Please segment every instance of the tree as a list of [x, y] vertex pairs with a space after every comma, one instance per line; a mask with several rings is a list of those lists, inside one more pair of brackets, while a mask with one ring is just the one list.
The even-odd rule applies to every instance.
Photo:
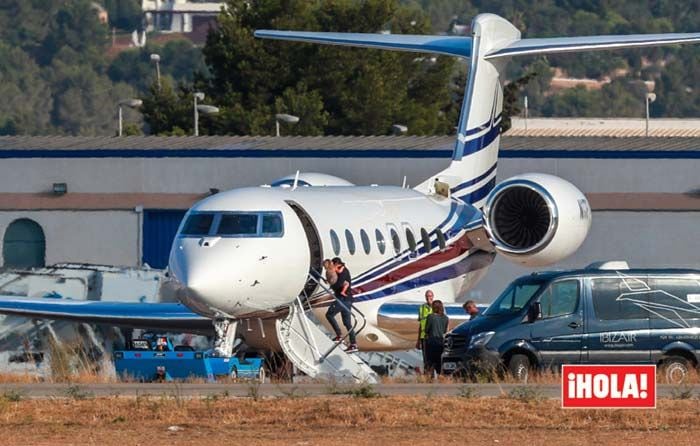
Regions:
[[[144, 97], [141, 112], [151, 134], [160, 135], [178, 135], [191, 134], [193, 127], [193, 93], [185, 88], [174, 90], [170, 77], [162, 77], [160, 89], [155, 82], [151, 85], [148, 95]], [[206, 126], [200, 128], [202, 134], [206, 134]]]
[[0, 42], [0, 95], [3, 99], [0, 103], [0, 134], [38, 134], [46, 131], [50, 128], [51, 92], [49, 86], [42, 77], [40, 68], [29, 55], [18, 48], [9, 46], [4, 43]]
[[114, 27], [128, 31], [139, 30], [142, 28], [142, 18], [143, 14], [140, 0], [104, 0], [104, 7], [108, 12], [110, 25]]
[[277, 111], [297, 109], [304, 114], [303, 120], [291, 132], [303, 134], [387, 134], [395, 122], [407, 125], [411, 134], [427, 134], [448, 132], [455, 123], [448, 121], [445, 111], [450, 108], [452, 98], [449, 83], [454, 67], [454, 59], [374, 50], [355, 49], [266, 41], [253, 37], [253, 30], [262, 28], [295, 29], [353, 32], [376, 32], [386, 29], [399, 33], [427, 33], [431, 29], [427, 17], [417, 8], [400, 7], [395, 0], [378, 0], [318, 2], [310, 0], [285, 1], [261, 0], [250, 8], [244, 0], [229, 0], [226, 11], [220, 15], [219, 26], [209, 34], [203, 53], [211, 74], [208, 80], [199, 79], [199, 84], [222, 110], [215, 131], [238, 134], [271, 134], [274, 128], [274, 115]]
[[194, 80], [196, 75], [207, 77], [207, 69], [200, 49], [186, 39], [177, 39], [168, 42], [164, 45], [147, 44], [144, 48], [131, 49], [120, 52], [109, 65], [107, 72], [111, 80], [115, 82], [124, 82], [131, 85], [140, 92], [147, 92], [156, 75], [154, 65], [150, 58], [150, 54], [157, 53], [161, 56], [160, 65], [161, 75], [170, 77], [178, 83], [191, 84]]

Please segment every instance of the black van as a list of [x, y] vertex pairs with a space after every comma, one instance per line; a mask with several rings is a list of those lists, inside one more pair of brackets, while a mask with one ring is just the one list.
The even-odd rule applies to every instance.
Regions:
[[658, 364], [669, 382], [681, 382], [692, 366], [697, 368], [700, 351], [700, 270], [622, 269], [612, 270], [592, 269], [536, 273], [516, 279], [480, 316], [457, 327], [446, 335], [442, 368], [445, 373], [472, 373], [477, 369], [506, 370], [521, 380], [526, 380], [530, 370], [548, 368], [556, 370], [563, 364]]

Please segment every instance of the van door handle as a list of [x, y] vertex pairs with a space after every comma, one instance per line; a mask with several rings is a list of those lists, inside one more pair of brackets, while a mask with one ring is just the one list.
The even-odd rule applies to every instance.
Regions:
[[579, 328], [582, 325], [577, 322], [572, 322], [568, 324], [569, 327], [573, 329]]

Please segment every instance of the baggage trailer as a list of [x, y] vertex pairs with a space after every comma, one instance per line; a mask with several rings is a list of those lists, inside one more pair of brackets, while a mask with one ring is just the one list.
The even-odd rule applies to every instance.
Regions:
[[247, 354], [242, 357], [225, 357], [217, 356], [212, 350], [206, 351], [196, 351], [190, 346], [173, 346], [168, 338], [160, 336], [153, 340], [147, 339], [134, 339], [131, 344], [131, 349], [115, 351], [113, 356], [117, 376], [125, 380], [134, 380], [147, 382], [156, 381], [168, 381], [192, 379], [204, 379], [209, 382], [213, 382], [219, 379], [249, 379], [264, 382], [265, 378], [264, 359], [255, 354]]

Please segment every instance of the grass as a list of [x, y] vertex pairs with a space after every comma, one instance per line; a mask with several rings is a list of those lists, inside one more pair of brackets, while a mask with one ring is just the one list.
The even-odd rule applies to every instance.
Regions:
[[[0, 404], [0, 435], [4, 445], [27, 444], [38, 438], [45, 444], [188, 444], [203, 442], [218, 444], [236, 439], [237, 443], [256, 444], [377, 444], [377, 438], [383, 443], [403, 445], [453, 443], [467, 441], [471, 444], [520, 444], [524, 441], [536, 444], [627, 444], [633, 442], [644, 444], [693, 444], [700, 433], [697, 421], [700, 411], [699, 400], [659, 400], [658, 410], [561, 410], [557, 400], [539, 400], [523, 401], [509, 398], [393, 396], [378, 398], [355, 398], [351, 402], [330, 397], [239, 399], [234, 398], [178, 399], [174, 397], [141, 396], [137, 405], [133, 398], [104, 398], [39, 400], [23, 399], [16, 402]], [[167, 430], [171, 426], [179, 426], [182, 431], [175, 434]]]

